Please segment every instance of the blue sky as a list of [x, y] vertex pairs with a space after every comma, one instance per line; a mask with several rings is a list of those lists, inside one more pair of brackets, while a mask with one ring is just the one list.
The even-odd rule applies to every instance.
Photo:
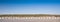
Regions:
[[34, 14], [32, 13], [37, 14], [60, 14], [60, 0], [0, 0], [0, 14]]

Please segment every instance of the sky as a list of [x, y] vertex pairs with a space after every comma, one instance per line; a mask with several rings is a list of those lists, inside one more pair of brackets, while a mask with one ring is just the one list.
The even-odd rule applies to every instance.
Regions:
[[60, 14], [60, 0], [0, 0], [0, 14]]

